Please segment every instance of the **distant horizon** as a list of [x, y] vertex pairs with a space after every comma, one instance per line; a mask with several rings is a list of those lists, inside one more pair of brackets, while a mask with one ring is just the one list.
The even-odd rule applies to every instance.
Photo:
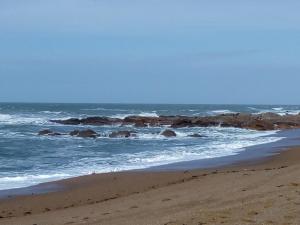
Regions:
[[244, 105], [263, 106], [300, 106], [300, 104], [257, 104], [249, 103], [251, 104], [245, 103], [137, 103], [131, 102], [133, 103], [126, 103], [118, 102], [120, 103], [108, 102], [98, 102], [100, 103], [94, 102], [17, 102], [19, 101], [12, 102], [8, 102], [0, 101], [0, 104], [94, 104], [113, 105], [216, 105], [214, 106], [223, 105], [230, 105], [234, 106], [237, 105]]

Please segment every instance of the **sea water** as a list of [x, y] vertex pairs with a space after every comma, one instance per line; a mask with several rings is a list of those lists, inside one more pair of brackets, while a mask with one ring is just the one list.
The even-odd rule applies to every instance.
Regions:
[[[184, 161], [213, 158], [238, 154], [247, 147], [277, 141], [281, 138], [275, 135], [275, 131], [269, 131], [263, 132], [244, 129], [215, 127], [201, 128], [184, 128], [174, 129], [178, 136], [174, 138], [166, 138], [159, 133], [168, 127], [137, 128], [129, 126], [124, 127], [116, 126], [71, 126], [56, 124], [48, 121], [52, 119], [83, 118], [90, 116], [102, 116], [118, 118], [124, 118], [131, 115], [146, 116], [175, 115], [202, 116], [239, 112], [255, 113], [272, 112], [282, 115], [287, 114], [299, 114], [300, 106], [228, 105], [165, 105], [121, 104], [46, 104], [0, 103], [0, 190], [23, 187], [50, 181], [93, 173], [99, 173], [146, 168]], [[94, 139], [87, 139], [68, 136], [38, 136], [38, 132], [43, 129], [49, 129], [60, 132], [67, 133], [73, 130], [90, 128], [104, 136]], [[103, 137], [117, 130], [135, 130], [138, 136], [130, 138], [113, 138]], [[201, 134], [201, 138], [190, 137], [188, 136], [195, 133]]]

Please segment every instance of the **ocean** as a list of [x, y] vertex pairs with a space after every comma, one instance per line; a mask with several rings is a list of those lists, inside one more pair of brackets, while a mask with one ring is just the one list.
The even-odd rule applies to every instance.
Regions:
[[[248, 147], [277, 141], [283, 138], [276, 135], [276, 131], [256, 131], [243, 129], [214, 127], [202, 128], [184, 128], [174, 129], [178, 137], [173, 138], [167, 138], [159, 134], [167, 127], [138, 128], [127, 126], [86, 126], [62, 125], [48, 122], [52, 119], [82, 118], [90, 116], [101, 116], [121, 118], [132, 115], [146, 116], [177, 115], [200, 116], [239, 112], [255, 113], [272, 112], [282, 115], [288, 113], [297, 115], [300, 111], [300, 106], [260, 105], [180, 105], [154, 104], [150, 105], [140, 104], [84, 104], [0, 103], [0, 190], [24, 187], [55, 180], [94, 173], [99, 173], [149, 168], [151, 167], [186, 161], [202, 159], [208, 159], [239, 154]], [[90, 128], [105, 136], [114, 131], [125, 130], [133, 130], [137, 131], [137, 136], [129, 138], [119, 138], [99, 137], [95, 139], [90, 139], [67, 136], [41, 136], [37, 135], [40, 130], [49, 129], [65, 133], [78, 129], [85, 129]], [[200, 139], [188, 136], [195, 133], [203, 135]]]

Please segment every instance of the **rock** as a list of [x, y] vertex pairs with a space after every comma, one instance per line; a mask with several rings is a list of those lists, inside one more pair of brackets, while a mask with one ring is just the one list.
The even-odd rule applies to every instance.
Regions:
[[253, 120], [248, 123], [246, 123], [248, 124], [242, 127], [244, 128], [251, 129], [261, 131], [274, 130], [274, 124], [268, 121], [260, 120]]
[[50, 120], [50, 122], [53, 122], [66, 125], [81, 125], [79, 124], [86, 125], [93, 125], [97, 126], [106, 125], [111, 125], [115, 124], [122, 123], [123, 120], [118, 118], [99, 117], [98, 117], [86, 117], [88, 118], [81, 119], [73, 118], [65, 120]]
[[168, 129], [164, 131], [160, 134], [166, 137], [176, 137], [177, 136], [175, 132], [171, 130]]
[[177, 128], [188, 127], [192, 126], [192, 120], [190, 119], [184, 119], [180, 118], [180, 119], [175, 120], [171, 126], [173, 128]]
[[112, 132], [109, 136], [111, 138], [128, 138], [132, 136], [136, 136], [134, 134], [134, 132], [130, 131], [114, 131], [116, 132]]
[[107, 125], [111, 125], [119, 123], [122, 123], [122, 120], [117, 118], [100, 117], [89, 117], [81, 120], [81, 124], [86, 125], [92, 125], [96, 126]]
[[142, 127], [140, 128], [144, 127], [147, 127], [147, 123], [146, 125], [143, 121], [137, 121], [134, 126], [137, 127]]
[[290, 122], [278, 122], [275, 124], [273, 125], [278, 129], [291, 129], [299, 127], [299, 124], [298, 123]]
[[63, 134], [56, 132], [55, 132], [48, 129], [44, 129], [46, 130], [39, 131], [38, 135], [43, 136], [58, 136]]
[[71, 131], [69, 134], [72, 136], [77, 136], [78, 135], [80, 131], [78, 130], [73, 130], [75, 131]]
[[[230, 127], [243, 128], [257, 130], [266, 130], [283, 129], [300, 128], [300, 115], [282, 115], [282, 116], [272, 113], [255, 114], [243, 113], [237, 113], [235, 114], [225, 114], [213, 116], [164, 116], [154, 117], [130, 116], [123, 119], [103, 117], [89, 117], [82, 119], [73, 118], [65, 120], [52, 120], [52, 122], [69, 125], [92, 125], [96, 126], [109, 125], [116, 125], [120, 124], [125, 125], [133, 125], [137, 127], [156, 126], [171, 126], [172, 128], [191, 127], [208, 127], [213, 126]], [[129, 135], [124, 133], [118, 134], [113, 133], [110, 135], [125, 137]], [[79, 134], [74, 133], [75, 136]], [[48, 135], [47, 133], [43, 135]]]
[[39, 131], [38, 135], [48, 135], [54, 132], [48, 129], [46, 129], [44, 130]]
[[59, 124], [68, 125], [79, 125], [81, 123], [80, 119], [74, 118], [70, 118], [72, 119], [62, 120], [50, 120], [50, 122], [59, 123]]
[[191, 135], [188, 135], [188, 137], [193, 137], [197, 138], [206, 137], [197, 133], [195, 133]]
[[266, 112], [268, 113], [263, 113], [260, 115], [262, 119], [269, 120], [275, 119], [279, 119], [281, 116], [278, 114], [270, 112]]
[[198, 118], [193, 120], [192, 122], [192, 126], [207, 127], [214, 126], [218, 126], [218, 125], [222, 124], [223, 121], [219, 121], [221, 120], [216, 118], [214, 121], [212, 118], [208, 118], [202, 117], [204, 118]]
[[96, 138], [98, 136], [97, 132], [94, 131], [90, 129], [86, 129], [88, 130], [75, 130], [71, 132], [70, 133], [71, 136], [75, 136], [85, 138]]

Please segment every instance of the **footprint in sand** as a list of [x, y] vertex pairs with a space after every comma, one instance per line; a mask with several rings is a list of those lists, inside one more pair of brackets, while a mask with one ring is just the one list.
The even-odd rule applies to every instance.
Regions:
[[259, 214], [259, 213], [255, 211], [251, 211], [247, 214], [250, 216], [254, 216]]
[[254, 220], [248, 219], [242, 219], [242, 221], [250, 223], [253, 223], [254, 225], [255, 221]]
[[26, 211], [28, 212], [24, 212], [24, 215], [31, 215], [33, 213], [30, 211]]

